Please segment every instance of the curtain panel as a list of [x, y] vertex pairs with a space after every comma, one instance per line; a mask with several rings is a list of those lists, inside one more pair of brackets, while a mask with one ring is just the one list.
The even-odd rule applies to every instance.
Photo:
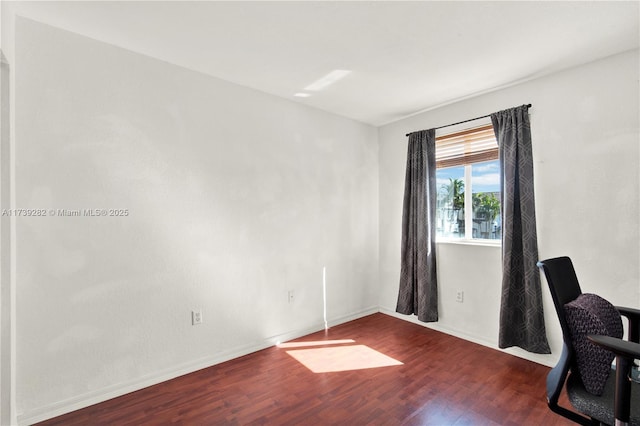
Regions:
[[433, 322], [438, 321], [435, 231], [436, 186], [435, 128], [412, 133], [409, 135], [402, 224], [401, 264], [400, 284], [396, 312], [408, 315], [415, 314], [422, 322]]
[[533, 167], [530, 125], [527, 105], [493, 113], [491, 117], [499, 147], [501, 176], [502, 216], [503, 231], [502, 244], [502, 257], [503, 269], [499, 332], [499, 348], [517, 346], [534, 353], [551, 354], [547, 340], [544, 319], [539, 271], [537, 267], [538, 255], [535, 209]]

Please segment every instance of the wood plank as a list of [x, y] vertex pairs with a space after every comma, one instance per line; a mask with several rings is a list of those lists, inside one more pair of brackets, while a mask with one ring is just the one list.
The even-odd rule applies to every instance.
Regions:
[[403, 363], [402, 365], [337, 372], [313, 373], [288, 354], [286, 348], [273, 347], [40, 423], [44, 425], [112, 425], [169, 424], [200, 425], [288, 424], [447, 425], [521, 425], [528, 424], [567, 425], [571, 423], [551, 412], [546, 406], [545, 383], [547, 367], [386, 315], [378, 313], [295, 340], [299, 342], [354, 339], [353, 345], [365, 345]]

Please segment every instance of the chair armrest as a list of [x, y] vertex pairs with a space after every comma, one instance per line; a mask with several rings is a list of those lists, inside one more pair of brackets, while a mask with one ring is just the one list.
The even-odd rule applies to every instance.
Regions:
[[609, 336], [597, 335], [589, 335], [588, 338], [592, 342], [609, 350], [615, 354], [628, 358], [636, 359], [640, 359], [640, 343], [631, 342]]
[[631, 368], [634, 359], [640, 358], [640, 344], [608, 336], [596, 335], [587, 336], [590, 341], [611, 351], [616, 355], [616, 372], [615, 385], [614, 412], [616, 424], [629, 424], [630, 416], [631, 380], [629, 380]]
[[616, 306], [616, 308], [622, 316], [628, 317], [629, 327], [629, 341], [633, 342], [640, 343], [640, 310], [632, 308]]
[[627, 307], [616, 306], [615, 308], [620, 312], [620, 314], [625, 316], [632, 320], [636, 321], [640, 320], [640, 309], [631, 308]]

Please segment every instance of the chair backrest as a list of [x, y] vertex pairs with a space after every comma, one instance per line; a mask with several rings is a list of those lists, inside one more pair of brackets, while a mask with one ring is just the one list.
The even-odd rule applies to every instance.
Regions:
[[572, 345], [570, 332], [566, 318], [564, 309], [564, 305], [574, 300], [583, 293], [581, 290], [571, 259], [565, 256], [541, 261], [537, 264], [543, 271], [551, 293], [557, 315], [559, 319], [563, 335], [564, 342], [570, 349]]
[[580, 424], [590, 424], [588, 419], [557, 404], [570, 368], [576, 368], [576, 362], [569, 327], [565, 316], [564, 305], [576, 299], [582, 292], [571, 260], [568, 256], [538, 261], [537, 266], [543, 271], [551, 293], [557, 315], [561, 326], [563, 337], [563, 346], [561, 355], [557, 364], [550, 372], [547, 377], [547, 397], [549, 409]]

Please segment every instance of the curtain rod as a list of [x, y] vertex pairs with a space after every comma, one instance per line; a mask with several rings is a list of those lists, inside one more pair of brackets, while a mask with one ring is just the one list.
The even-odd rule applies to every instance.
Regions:
[[[456, 125], [476, 120], [483, 118], [489, 117], [493, 114], [488, 114], [482, 116], [462, 121], [437, 127], [433, 128], [435, 129], [439, 129]], [[533, 104], [526, 104], [527, 108], [531, 108]], [[405, 134], [408, 138], [413, 132]]]

